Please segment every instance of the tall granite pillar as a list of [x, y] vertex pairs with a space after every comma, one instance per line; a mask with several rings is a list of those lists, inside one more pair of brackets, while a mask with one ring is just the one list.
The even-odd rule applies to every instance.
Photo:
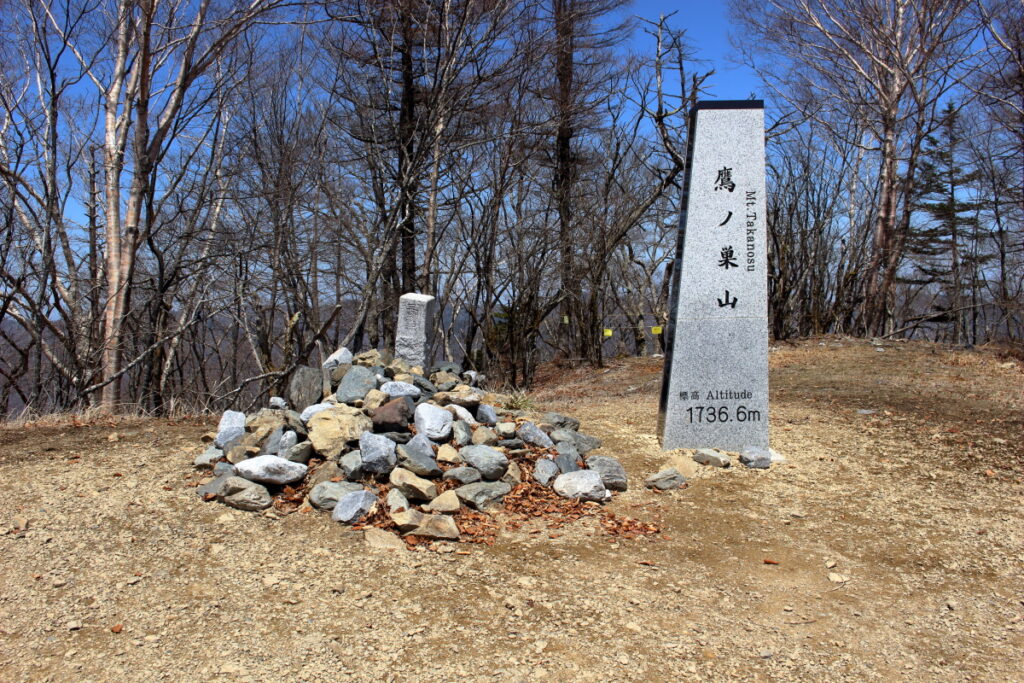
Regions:
[[408, 293], [400, 296], [395, 346], [395, 355], [407, 361], [412, 365], [426, 368], [427, 362], [428, 337], [433, 321], [435, 297], [416, 293]]
[[691, 135], [673, 279], [659, 422], [663, 449], [709, 447], [735, 451], [748, 446], [768, 447], [768, 390], [767, 257], [766, 248], [764, 128], [763, 103], [759, 101], [700, 101], [691, 114]]

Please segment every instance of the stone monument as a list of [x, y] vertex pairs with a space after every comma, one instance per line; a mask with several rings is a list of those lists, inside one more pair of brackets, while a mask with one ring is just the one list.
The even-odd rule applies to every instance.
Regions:
[[395, 355], [407, 361], [414, 366], [426, 367], [427, 363], [428, 336], [432, 320], [435, 297], [416, 293], [408, 293], [400, 296], [395, 346]]
[[691, 131], [670, 303], [670, 313], [659, 418], [659, 431], [663, 449], [708, 447], [737, 452], [748, 446], [768, 447], [767, 280], [765, 197], [764, 116], [762, 101], [699, 101], [691, 113]]

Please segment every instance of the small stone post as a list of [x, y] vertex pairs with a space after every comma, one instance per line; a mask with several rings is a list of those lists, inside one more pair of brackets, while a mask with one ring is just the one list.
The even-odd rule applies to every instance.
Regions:
[[407, 361], [413, 366], [419, 366], [426, 370], [427, 358], [428, 334], [434, 313], [434, 297], [417, 293], [408, 293], [400, 296], [395, 346], [395, 356]]

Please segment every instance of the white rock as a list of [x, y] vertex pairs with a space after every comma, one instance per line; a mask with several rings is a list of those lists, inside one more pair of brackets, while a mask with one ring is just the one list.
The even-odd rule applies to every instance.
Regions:
[[219, 423], [216, 437], [214, 442], [216, 446], [226, 451], [239, 442], [245, 434], [245, 414], [241, 412], [228, 410], [223, 413]]
[[323, 363], [323, 367], [327, 369], [331, 369], [340, 365], [352, 363], [353, 356], [352, 352], [345, 347], [340, 347], [327, 358]]
[[328, 410], [337, 406], [331, 403], [317, 403], [304, 408], [300, 415], [300, 419], [305, 423], [309, 421], [314, 415], [324, 410]]
[[421, 394], [421, 390], [412, 384], [406, 382], [396, 381], [386, 381], [380, 387], [380, 391], [386, 394], [392, 399], [404, 397], [408, 397], [414, 400], [418, 399]]
[[450, 436], [452, 431], [453, 417], [451, 413], [440, 407], [427, 403], [423, 403], [416, 407], [414, 419], [417, 432], [434, 441], [446, 441]]
[[601, 502], [610, 498], [610, 493], [605, 487], [599, 473], [593, 470], [580, 470], [559, 475], [555, 480], [553, 486], [555, 492], [559, 495], [566, 498], [575, 498], [584, 500]]
[[262, 455], [239, 462], [236, 466], [238, 475], [252, 481], [274, 484], [286, 484], [301, 480], [305, 475], [308, 468], [304, 464], [290, 461], [275, 455]]

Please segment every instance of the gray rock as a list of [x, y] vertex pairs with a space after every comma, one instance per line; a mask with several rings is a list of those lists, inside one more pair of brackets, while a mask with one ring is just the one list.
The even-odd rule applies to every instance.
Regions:
[[220, 474], [210, 482], [201, 485], [197, 487], [196, 492], [199, 497], [205, 499], [208, 495], [219, 496], [224, 486], [228, 479], [234, 476], [234, 474], [225, 472]]
[[704, 448], [699, 450], [693, 455], [692, 459], [699, 464], [712, 466], [718, 468], [725, 468], [731, 466], [731, 458], [725, 454], [708, 448]]
[[578, 419], [560, 414], [555, 412], [546, 412], [541, 417], [542, 421], [550, 424], [559, 429], [564, 429], [573, 431], [577, 431], [581, 425]]
[[296, 411], [303, 411], [307, 407], [321, 401], [323, 397], [323, 374], [320, 369], [307, 366], [300, 366], [295, 369], [289, 382], [288, 393], [288, 401]]
[[494, 427], [495, 431], [500, 439], [511, 439], [515, 438], [516, 425], [512, 422], [498, 422]]
[[407, 498], [401, 491], [396, 488], [389, 489], [389, 491], [385, 501], [385, 504], [389, 512], [391, 512], [404, 509], [407, 510], [411, 507]]
[[421, 392], [422, 396], [427, 397], [431, 396], [439, 391], [438, 387], [437, 387], [425, 377], [418, 375], [412, 375], [413, 379], [413, 383]]
[[464, 503], [481, 511], [500, 502], [511, 490], [511, 486], [503, 482], [495, 481], [493, 482], [478, 482], [462, 486], [454, 490], [459, 499]]
[[286, 430], [281, 436], [278, 442], [276, 451], [272, 453], [288, 459], [287, 456], [288, 451], [298, 443], [298, 436], [294, 430]]
[[467, 466], [453, 468], [446, 471], [441, 478], [444, 480], [455, 480], [464, 485], [481, 481], [482, 477], [480, 471]]
[[277, 396], [273, 396], [269, 399], [268, 406], [272, 409], [283, 410], [287, 410], [288, 406], [287, 402], [284, 398]]
[[535, 464], [533, 476], [534, 480], [543, 486], [549, 486], [555, 477], [561, 474], [558, 465], [551, 459], [542, 457], [537, 460]]
[[498, 417], [494, 407], [487, 404], [482, 404], [477, 408], [476, 415], [476, 419], [480, 422], [486, 425], [494, 425], [498, 422]]
[[448, 405], [444, 408], [453, 414], [454, 419], [463, 421], [472, 426], [479, 424], [471, 412], [467, 409], [461, 406], [453, 404]]
[[444, 361], [435, 365], [430, 368], [430, 374], [437, 372], [449, 372], [455, 375], [462, 375], [462, 369], [461, 365], [453, 361]]
[[421, 390], [412, 384], [399, 381], [390, 381], [383, 384], [380, 388], [381, 391], [388, 395], [391, 399], [408, 397], [414, 400], [418, 399], [421, 394]]
[[294, 445], [280, 455], [290, 461], [304, 464], [308, 463], [313, 454], [313, 447], [311, 441], [302, 441]]
[[287, 484], [302, 480], [305, 476], [308, 468], [304, 464], [293, 462], [275, 455], [261, 455], [256, 457], [245, 460], [235, 465], [238, 475], [252, 481], [280, 485]]
[[260, 454], [265, 455], [279, 455], [280, 446], [284, 433], [283, 427], [277, 427], [267, 436], [262, 445], [260, 450]]
[[603, 483], [599, 472], [592, 470], [580, 470], [561, 474], [554, 480], [553, 489], [561, 497], [600, 502], [608, 499], [610, 495]]
[[563, 428], [559, 428], [552, 431], [549, 436], [555, 442], [567, 442], [575, 444], [576, 432], [577, 431]]
[[533, 422], [527, 421], [519, 426], [516, 433], [518, 438], [529, 444], [545, 448], [549, 448], [555, 446], [550, 437], [541, 430]]
[[323, 366], [324, 369], [330, 370], [339, 365], [351, 364], [353, 359], [353, 355], [351, 351], [345, 347], [340, 347], [335, 351], [324, 361]]
[[461, 447], [470, 443], [472, 439], [473, 432], [471, 427], [468, 423], [461, 421], [454, 421], [452, 427], [453, 434], [452, 437], [456, 445]]
[[440, 407], [427, 403], [423, 403], [416, 407], [414, 420], [417, 432], [434, 441], [444, 441], [448, 440], [452, 432], [453, 415]]
[[315, 507], [319, 509], [326, 510], [333, 509], [340, 498], [350, 493], [363, 490], [362, 486], [358, 484], [350, 482], [335, 482], [327, 481], [319, 483], [311, 489], [308, 495], [309, 502]]
[[405, 533], [411, 532], [420, 525], [424, 518], [423, 513], [414, 509], [409, 508], [405, 509], [397, 509], [389, 514], [392, 520], [395, 524], [400, 532]]
[[461, 449], [460, 454], [467, 464], [480, 471], [485, 480], [498, 480], [504, 475], [508, 467], [509, 462], [504, 453], [485, 445], [471, 445]]
[[237, 411], [228, 410], [223, 413], [219, 423], [216, 436], [213, 444], [225, 452], [240, 442], [245, 434], [245, 427], [246, 417], [244, 413]]
[[587, 467], [598, 472], [605, 487], [610, 490], [615, 491], [626, 491], [628, 487], [627, 475], [620, 461], [615, 458], [608, 456], [591, 456], [585, 460]]
[[194, 459], [194, 466], [198, 468], [213, 467], [217, 461], [224, 457], [224, 452], [219, 448], [211, 444], [208, 448]]
[[667, 490], [680, 488], [685, 485], [686, 479], [676, 468], [667, 468], [647, 478], [645, 484], [647, 488], [655, 488], [661, 490]]
[[510, 439], [505, 439], [499, 441], [494, 445], [512, 450], [524, 449], [526, 445], [521, 439], [515, 438]]
[[396, 450], [399, 465], [422, 477], [430, 477], [441, 476], [442, 472], [436, 461], [431, 441], [419, 433], [406, 444], [398, 446]]
[[341, 497], [334, 506], [332, 514], [332, 520], [351, 525], [356, 523], [371, 513], [375, 509], [377, 500], [372, 492], [365, 490], [350, 492]]
[[471, 370], [465, 370], [461, 375], [465, 383], [471, 386], [478, 386], [479, 383], [482, 376], [478, 372]]
[[273, 501], [268, 491], [264, 486], [240, 477], [235, 476], [227, 479], [224, 484], [219, 495], [220, 501], [231, 507], [248, 511], [262, 510], [270, 507]]
[[567, 473], [577, 471], [581, 469], [578, 462], [581, 456], [573, 444], [568, 442], [559, 442], [556, 447], [558, 454], [554, 460], [561, 473]]
[[364, 432], [360, 437], [359, 442], [363, 472], [375, 475], [384, 475], [390, 473], [398, 463], [395, 450], [396, 446], [395, 442], [385, 436], [374, 434], [370, 432]]
[[769, 469], [772, 463], [771, 453], [769, 449], [757, 446], [747, 446], [741, 452], [739, 458], [740, 462], [748, 468], [761, 469]]
[[483, 445], [492, 446], [497, 444], [499, 439], [495, 431], [488, 427], [484, 426], [479, 426], [474, 429], [472, 440], [471, 440], [474, 445]]
[[361, 366], [353, 366], [345, 375], [341, 381], [336, 392], [336, 400], [341, 403], [350, 403], [362, 400], [369, 391], [377, 387], [377, 378], [372, 369]]
[[387, 438], [397, 444], [404, 444], [409, 442], [413, 437], [412, 433], [404, 432], [386, 432], [380, 435]]
[[214, 465], [213, 472], [214, 476], [220, 476], [225, 474], [234, 475], [236, 474], [235, 466], [227, 462], [219, 462]]
[[575, 431], [574, 436], [574, 444], [581, 455], [585, 455], [591, 451], [601, 447], [601, 439], [581, 433]]
[[356, 450], [348, 453], [339, 459], [339, 463], [340, 469], [347, 480], [354, 481], [360, 479], [364, 476], [362, 464], [361, 450]]
[[304, 408], [300, 414], [300, 418], [303, 423], [307, 423], [313, 416], [319, 412], [337, 407], [331, 403], [315, 403]]

